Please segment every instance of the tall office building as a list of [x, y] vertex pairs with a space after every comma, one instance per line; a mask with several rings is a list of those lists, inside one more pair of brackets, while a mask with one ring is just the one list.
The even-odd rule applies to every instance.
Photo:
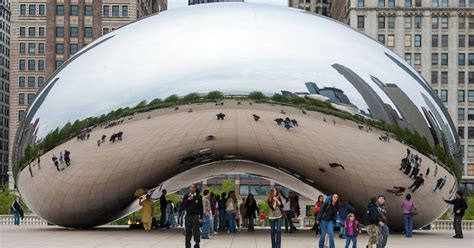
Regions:
[[439, 96], [457, 125], [464, 152], [464, 175], [474, 176], [474, 0], [340, 0], [331, 2], [330, 13], [331, 17], [348, 24], [377, 40], [404, 58], [428, 81]]
[[[8, 146], [10, 153], [7, 161], [11, 161], [11, 152], [15, 135], [20, 121], [24, 119], [28, 105], [33, 102], [38, 91], [44, 84], [49, 76], [69, 58], [92, 41], [101, 36], [146, 15], [166, 10], [166, 0], [150, 1], [146, 0], [14, 0], [11, 7], [12, 11], [11, 73], [12, 83], [10, 89], [11, 94], [9, 139]], [[10, 162], [8, 172], [10, 176], [9, 185], [10, 189], [14, 188]]]
[[[288, 6], [291, 7], [302, 9], [310, 12], [320, 14], [328, 17], [330, 8], [331, 0], [293, 0], [288, 0]], [[333, 1], [340, 1], [338, 0], [332, 0]]]
[[0, 181], [1, 185], [5, 184], [8, 180], [8, 156], [9, 118], [9, 93], [10, 85], [9, 81], [10, 75], [10, 0], [1, 0], [0, 3], [0, 72], [1, 76], [0, 80], [1, 84], [0, 93]]

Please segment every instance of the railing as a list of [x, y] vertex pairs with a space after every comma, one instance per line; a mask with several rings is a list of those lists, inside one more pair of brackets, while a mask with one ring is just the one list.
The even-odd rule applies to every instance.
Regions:
[[[453, 224], [453, 220], [435, 220], [431, 225], [431, 230], [452, 230], [454, 229]], [[462, 221], [462, 229], [466, 231], [473, 231], [474, 229], [474, 221], [472, 220], [466, 220]]]
[[[20, 219], [20, 225], [47, 225], [48, 223], [40, 217], [36, 215], [25, 215], [23, 219]], [[0, 225], [13, 225], [14, 223], [14, 219], [13, 215], [0, 215]]]

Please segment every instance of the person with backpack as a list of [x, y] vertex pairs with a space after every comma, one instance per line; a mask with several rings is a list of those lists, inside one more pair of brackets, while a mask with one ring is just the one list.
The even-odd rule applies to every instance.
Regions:
[[317, 222], [317, 217], [319, 212], [321, 208], [324, 203], [324, 199], [323, 195], [319, 195], [318, 198], [318, 199], [314, 206], [313, 211], [315, 219], [315, 223], [312, 229], [310, 229], [315, 231], [315, 237], [317, 237], [318, 233], [321, 233], [320, 227], [318, 223]]
[[342, 227], [345, 231], [345, 235], [346, 239], [345, 248], [349, 248], [351, 242], [352, 240], [352, 247], [355, 248], [357, 247], [357, 236], [360, 231], [360, 226], [359, 222], [355, 219], [355, 217], [354, 213], [349, 213], [346, 218], [344, 222], [344, 226]]
[[411, 238], [412, 237], [413, 225], [414, 207], [414, 203], [411, 199], [411, 194], [406, 194], [406, 199], [402, 201], [401, 207], [403, 212], [404, 217], [405, 229], [405, 234], [407, 238]]
[[448, 200], [443, 197], [442, 199], [447, 203], [453, 205], [453, 212], [455, 216], [454, 217], [453, 225], [455, 230], [455, 234], [453, 238], [463, 239], [462, 226], [462, 219], [464, 215], [465, 211], [468, 207], [467, 203], [463, 197], [463, 192], [458, 190], [456, 193], [455, 198], [452, 200]]
[[339, 197], [337, 194], [333, 194], [330, 200], [325, 202], [318, 215], [318, 223], [321, 227], [321, 235], [319, 241], [319, 248], [324, 248], [325, 236], [328, 235], [329, 239], [329, 248], [335, 248], [334, 237], [334, 226], [336, 222], [339, 209]]
[[368, 237], [369, 235], [367, 248], [373, 248], [373, 245], [377, 244], [379, 240], [379, 236], [378, 225], [380, 221], [380, 214], [377, 207], [376, 202], [377, 204], [377, 198], [375, 197], [371, 197], [370, 200], [365, 217], [365, 221]]
[[386, 215], [386, 211], [384, 203], [385, 203], [385, 196], [380, 194], [377, 198], [377, 208], [379, 212], [380, 218], [379, 224], [378, 227], [380, 235], [380, 239], [378, 245], [377, 243], [377, 248], [385, 248], [388, 240], [389, 232], [388, 221]]

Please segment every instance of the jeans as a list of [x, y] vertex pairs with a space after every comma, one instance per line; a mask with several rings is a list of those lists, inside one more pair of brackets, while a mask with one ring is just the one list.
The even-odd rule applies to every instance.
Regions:
[[204, 215], [203, 221], [202, 232], [202, 237], [204, 238], [208, 238], [208, 237], [210, 230], [210, 216]]
[[332, 221], [327, 221], [323, 220], [320, 222], [321, 232], [321, 233], [319, 241], [319, 248], [324, 248], [324, 245], [326, 233], [329, 237], [329, 247], [331, 248], [335, 248], [334, 237], [334, 222]]
[[183, 226], [183, 223], [184, 211], [179, 211], [178, 214], [178, 224], [179, 226]]
[[357, 236], [353, 235], [346, 235], [346, 239], [345, 248], [349, 248], [350, 246], [351, 240], [352, 242], [352, 247], [355, 248], [357, 247]]
[[235, 213], [231, 212], [228, 212], [227, 214], [227, 218], [229, 223], [228, 230], [231, 233], [236, 233], [235, 217]]
[[413, 225], [413, 216], [410, 214], [404, 214], [405, 232], [406, 237], [412, 237]]
[[218, 229], [218, 225], [219, 219], [218, 221], [219, 217], [217, 213], [216, 215], [213, 216], [213, 230], [215, 233]]
[[292, 221], [293, 217], [293, 211], [289, 210], [290, 211], [285, 211], [285, 213], [287, 217], [285, 220], [285, 233], [289, 232], [288, 231], [288, 227], [290, 227], [290, 232], [294, 232], [296, 229], [296, 227], [294, 226]]
[[226, 229], [226, 213], [225, 209], [219, 209], [219, 229], [223, 231]]
[[14, 225], [19, 225], [20, 223], [20, 215], [19, 211], [14, 210], [13, 212], [14, 218]]
[[382, 248], [386, 247], [387, 242], [389, 234], [389, 229], [387, 225], [388, 224], [385, 224], [382, 226], [379, 225], [378, 227], [380, 235], [380, 239], [377, 245], [377, 248]]
[[271, 240], [272, 248], [280, 248], [281, 246], [281, 228], [282, 222], [281, 218], [277, 219], [270, 219], [271, 235]]
[[174, 216], [174, 214], [172, 213], [168, 213], [167, 216], [167, 223], [171, 225], [172, 226], [176, 226], [176, 222]]
[[210, 217], [209, 215], [210, 221], [209, 220], [210, 226], [209, 231], [212, 235], [213, 234], [215, 230], [214, 229], [214, 216], [212, 215], [212, 211]]

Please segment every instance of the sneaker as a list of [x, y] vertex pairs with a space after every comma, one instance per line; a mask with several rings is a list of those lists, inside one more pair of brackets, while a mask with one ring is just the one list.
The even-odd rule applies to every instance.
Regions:
[[213, 232], [214, 235], [217, 235], [219, 233], [217, 232]]
[[209, 237], [201, 237], [201, 239], [209, 239]]

